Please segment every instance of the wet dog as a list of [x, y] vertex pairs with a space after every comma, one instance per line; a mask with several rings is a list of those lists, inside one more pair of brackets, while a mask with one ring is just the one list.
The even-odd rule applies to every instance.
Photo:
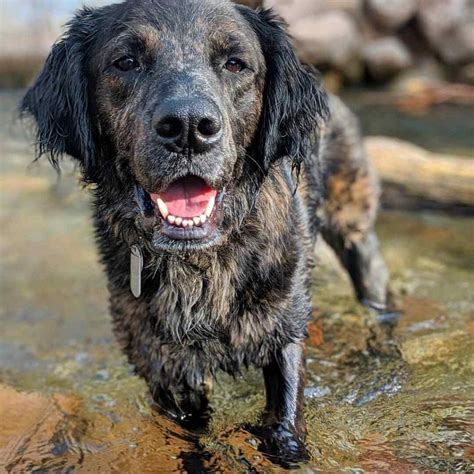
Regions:
[[233, 374], [250, 363], [263, 369], [268, 404], [263, 416], [266, 448], [289, 460], [305, 459], [305, 423], [303, 415], [303, 392], [305, 377], [304, 342], [311, 313], [310, 279], [315, 241], [319, 234], [333, 247], [352, 278], [357, 296], [365, 304], [380, 310], [385, 309], [388, 277], [373, 228], [379, 192], [376, 178], [363, 150], [356, 120], [338, 99], [326, 96], [314, 71], [299, 62], [281, 20], [270, 10], [255, 11], [223, 0], [130, 0], [125, 3], [79, 11], [71, 22], [65, 35], [54, 46], [38, 78], [23, 100], [22, 111], [36, 120], [39, 155], [48, 155], [54, 167], [63, 153], [79, 162], [85, 182], [92, 183], [95, 226], [100, 255], [107, 273], [114, 327], [118, 340], [139, 374], [146, 379], [155, 402], [170, 415], [186, 423], [206, 419], [210, 381], [218, 369]]

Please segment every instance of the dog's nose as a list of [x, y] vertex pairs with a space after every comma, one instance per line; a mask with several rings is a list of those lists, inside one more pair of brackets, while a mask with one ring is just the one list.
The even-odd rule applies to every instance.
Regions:
[[217, 107], [212, 101], [204, 99], [170, 99], [160, 105], [154, 114], [153, 125], [156, 132], [161, 143], [174, 151], [180, 151], [186, 148], [189, 148], [196, 152], [203, 152], [208, 150], [218, 142], [222, 134], [222, 120], [221, 115]]

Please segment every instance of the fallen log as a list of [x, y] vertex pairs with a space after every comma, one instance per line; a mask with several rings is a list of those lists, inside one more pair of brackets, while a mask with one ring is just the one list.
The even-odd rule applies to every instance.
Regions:
[[395, 104], [399, 109], [407, 111], [420, 110], [426, 110], [434, 106], [447, 103], [449, 104], [470, 105], [474, 104], [474, 86], [463, 84], [443, 84], [434, 86], [418, 84], [412, 84], [413, 90], [409, 90], [404, 94], [399, 95], [395, 100]]
[[427, 204], [431, 207], [456, 207], [474, 210], [474, 158], [445, 155], [432, 153], [412, 144], [397, 139], [385, 137], [366, 137], [365, 144], [370, 158], [378, 171], [384, 185], [383, 202], [392, 207], [422, 207]]

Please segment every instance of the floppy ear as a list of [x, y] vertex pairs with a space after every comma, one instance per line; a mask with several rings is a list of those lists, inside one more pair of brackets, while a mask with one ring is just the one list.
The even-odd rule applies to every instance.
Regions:
[[94, 165], [95, 157], [95, 148], [92, 135], [89, 113], [87, 82], [85, 67], [85, 57], [89, 42], [93, 34], [94, 16], [93, 10], [83, 9], [77, 13], [73, 20], [68, 25], [67, 32], [54, 46], [33, 86], [28, 90], [21, 104], [21, 115], [32, 115], [36, 122], [37, 128], [37, 158], [47, 154], [52, 165], [59, 171], [59, 159], [65, 153], [70, 155], [79, 161], [86, 179], [91, 175]]
[[250, 24], [258, 36], [267, 67], [260, 134], [258, 145], [265, 172], [268, 172], [270, 165], [280, 158], [289, 157], [297, 170], [311, 149], [313, 139], [317, 136], [317, 130], [329, 116], [327, 97], [320, 84], [315, 70], [300, 63], [286, 31], [284, 21], [270, 9], [257, 11], [241, 6], [240, 11]]

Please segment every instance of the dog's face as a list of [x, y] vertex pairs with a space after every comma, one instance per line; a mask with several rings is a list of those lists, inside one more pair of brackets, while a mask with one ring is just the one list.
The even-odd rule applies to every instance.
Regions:
[[243, 159], [257, 128], [262, 105], [265, 64], [256, 33], [231, 4], [196, 2], [164, 2], [158, 5], [148, 2], [126, 8], [121, 27], [116, 28], [91, 49], [90, 74], [96, 78], [94, 97], [101, 129], [106, 130], [115, 155], [125, 168], [129, 165], [137, 185], [143, 189], [142, 197], [156, 222], [154, 240], [158, 246], [174, 245], [177, 240], [196, 244], [214, 242], [221, 232], [223, 216], [227, 200], [232, 198], [234, 181], [242, 171]]
[[258, 193], [258, 188], [276, 161], [288, 155], [297, 165], [303, 160], [318, 121], [326, 112], [325, 99], [310, 72], [301, 66], [279, 21], [269, 12], [257, 13], [222, 0], [148, 1], [131, 1], [97, 10], [82, 10], [71, 23], [68, 33], [54, 48], [39, 78], [24, 100], [23, 109], [37, 118], [40, 153], [49, 152], [54, 162], [58, 154], [66, 152], [80, 161], [86, 179], [96, 183], [104, 200], [113, 199], [114, 212], [133, 220], [152, 248], [163, 250], [198, 250], [220, 242], [243, 221]]

